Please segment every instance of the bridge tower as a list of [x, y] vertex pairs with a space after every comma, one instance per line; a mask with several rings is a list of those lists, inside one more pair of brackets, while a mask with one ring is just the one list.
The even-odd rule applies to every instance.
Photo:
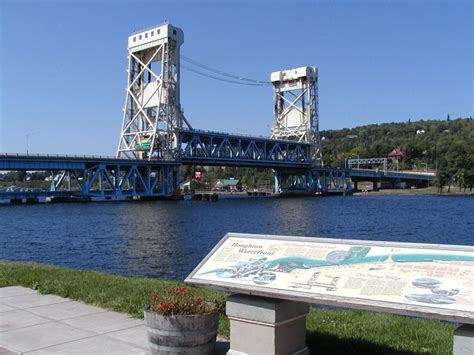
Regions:
[[274, 89], [274, 114], [275, 122], [272, 132], [272, 138], [276, 139], [291, 140], [301, 142], [309, 142], [313, 144], [312, 158], [315, 166], [320, 166], [322, 160], [320, 148], [319, 129], [318, 94], [318, 73], [316, 67], [307, 66], [298, 68], [275, 72], [271, 73], [271, 79]]
[[117, 153], [117, 158], [174, 160], [178, 159], [178, 132], [184, 124], [189, 125], [184, 117], [180, 104], [180, 47], [184, 41], [184, 35], [181, 29], [167, 23], [134, 33], [128, 37], [128, 80], [121, 133]]
[[[277, 139], [311, 143], [311, 156], [314, 168], [322, 167], [322, 158], [320, 146], [319, 129], [318, 86], [318, 72], [316, 67], [307, 66], [298, 68], [275, 72], [271, 73], [271, 79], [274, 89], [274, 113], [275, 123], [272, 129], [272, 138]], [[314, 179], [314, 175], [311, 169], [306, 171], [296, 170], [298, 171], [275, 170], [275, 192], [309, 192], [320, 190], [319, 179]]]

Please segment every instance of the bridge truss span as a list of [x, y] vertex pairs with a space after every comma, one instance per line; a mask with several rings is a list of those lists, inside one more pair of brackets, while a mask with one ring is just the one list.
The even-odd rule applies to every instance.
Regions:
[[311, 143], [281, 140], [259, 137], [254, 137], [242, 135], [231, 135], [223, 133], [209, 131], [189, 130], [180, 130], [180, 155], [179, 159], [182, 164], [189, 164], [243, 166], [267, 168], [309, 168], [312, 166], [311, 147]]
[[368, 166], [372, 167], [375, 166], [379, 166], [383, 167], [384, 172], [387, 172], [388, 159], [386, 158], [358, 158], [356, 159], [349, 159], [346, 161], [348, 169], [355, 168], [360, 169], [361, 165], [363, 167]]

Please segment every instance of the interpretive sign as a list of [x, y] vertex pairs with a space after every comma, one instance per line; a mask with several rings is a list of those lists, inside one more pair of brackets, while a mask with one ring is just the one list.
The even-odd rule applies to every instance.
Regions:
[[387, 312], [454, 321], [462, 323], [474, 324], [474, 246], [458, 246], [332, 239], [240, 234], [228, 233], [188, 277], [185, 282], [234, 292], [300, 301], [311, 303]]

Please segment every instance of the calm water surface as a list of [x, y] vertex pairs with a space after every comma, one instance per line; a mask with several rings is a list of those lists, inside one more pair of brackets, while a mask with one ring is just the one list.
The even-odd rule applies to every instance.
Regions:
[[470, 197], [426, 196], [354, 196], [348, 197], [286, 198], [246, 198], [222, 199], [217, 203], [194, 201], [167, 201], [75, 204], [46, 204], [22, 206], [0, 206], [0, 259], [36, 261], [84, 269], [91, 269], [126, 275], [140, 275], [180, 279], [186, 277], [199, 262], [227, 232], [239, 232], [372, 240], [451, 244], [474, 245], [474, 199]]

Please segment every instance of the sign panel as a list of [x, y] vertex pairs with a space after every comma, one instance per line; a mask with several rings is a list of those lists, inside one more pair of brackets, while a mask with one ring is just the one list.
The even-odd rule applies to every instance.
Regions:
[[314, 238], [236, 234], [230, 233], [225, 236], [185, 281], [192, 284], [216, 288], [234, 292], [294, 300], [312, 303], [411, 315], [474, 324], [474, 246], [458, 246]]

